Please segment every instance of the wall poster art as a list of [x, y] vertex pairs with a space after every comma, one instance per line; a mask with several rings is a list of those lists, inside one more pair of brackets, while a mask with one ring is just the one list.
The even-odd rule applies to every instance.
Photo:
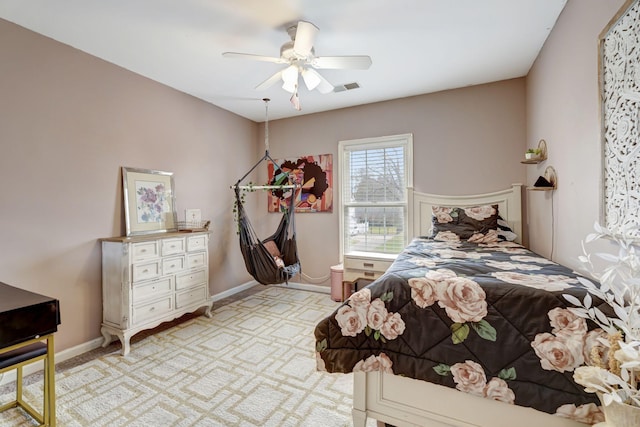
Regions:
[[332, 212], [333, 200], [333, 179], [332, 175], [333, 169], [332, 154], [323, 154], [319, 155], [310, 155], [287, 159], [275, 159], [276, 164], [270, 162], [268, 166], [269, 184], [278, 184], [278, 178], [283, 172], [289, 174], [290, 181], [299, 187], [294, 190], [287, 189], [271, 191], [268, 196], [268, 212], [281, 212], [289, 206], [292, 194], [294, 198], [295, 212]]

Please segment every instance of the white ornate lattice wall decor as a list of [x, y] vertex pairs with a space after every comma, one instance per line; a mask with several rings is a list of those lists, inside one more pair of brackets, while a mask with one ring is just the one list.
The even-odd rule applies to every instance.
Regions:
[[[625, 3], [621, 14], [603, 34], [600, 45], [601, 65], [601, 80], [604, 152], [604, 215], [606, 227], [614, 231], [619, 231], [628, 225], [640, 225], [640, 58], [640, 0]], [[635, 237], [640, 237], [640, 231], [634, 231]]]

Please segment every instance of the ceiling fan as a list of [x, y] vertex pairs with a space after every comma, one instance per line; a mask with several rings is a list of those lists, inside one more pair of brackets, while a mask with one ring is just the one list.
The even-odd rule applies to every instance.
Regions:
[[225, 51], [222, 55], [227, 58], [247, 59], [282, 64], [287, 64], [285, 68], [277, 72], [256, 87], [257, 91], [267, 89], [279, 81], [283, 82], [282, 88], [296, 96], [300, 75], [309, 90], [317, 89], [322, 95], [334, 91], [334, 86], [318, 73], [315, 69], [368, 69], [372, 63], [371, 58], [365, 55], [345, 56], [315, 56], [313, 45], [316, 35], [319, 30], [314, 24], [304, 21], [300, 21], [295, 25], [290, 26], [287, 31], [292, 40], [283, 44], [280, 50], [280, 57], [274, 57]]

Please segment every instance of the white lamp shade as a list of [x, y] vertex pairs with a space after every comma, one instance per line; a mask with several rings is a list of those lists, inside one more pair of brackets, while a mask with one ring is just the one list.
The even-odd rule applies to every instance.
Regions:
[[296, 92], [297, 86], [297, 82], [285, 82], [284, 84], [283, 82], [282, 88], [286, 91], [290, 93], [292, 93]]
[[309, 69], [303, 69], [301, 73], [304, 80], [305, 84], [310, 91], [315, 89], [321, 82], [321, 78], [315, 70]]
[[291, 65], [282, 71], [283, 89], [291, 93], [295, 92], [297, 87], [299, 71], [297, 66]]

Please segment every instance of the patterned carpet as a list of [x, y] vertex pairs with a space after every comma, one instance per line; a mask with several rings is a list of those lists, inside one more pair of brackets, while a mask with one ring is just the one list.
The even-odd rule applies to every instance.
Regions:
[[[87, 355], [87, 359], [58, 365], [56, 376], [58, 426], [243, 426], [291, 426], [326, 427], [351, 426], [352, 376], [316, 372], [315, 363], [313, 329], [318, 321], [339, 306], [324, 294], [272, 286], [257, 288], [240, 299], [214, 307], [211, 320], [203, 316], [192, 317], [132, 341], [131, 353], [125, 358], [119, 355], [120, 344], [111, 344], [97, 356]], [[20, 409], [13, 409], [0, 415], [0, 426], [32, 426]], [[26, 386], [25, 396], [39, 409], [42, 401], [39, 374], [33, 374], [39, 378]], [[0, 393], [0, 404], [12, 400], [6, 387]]]

